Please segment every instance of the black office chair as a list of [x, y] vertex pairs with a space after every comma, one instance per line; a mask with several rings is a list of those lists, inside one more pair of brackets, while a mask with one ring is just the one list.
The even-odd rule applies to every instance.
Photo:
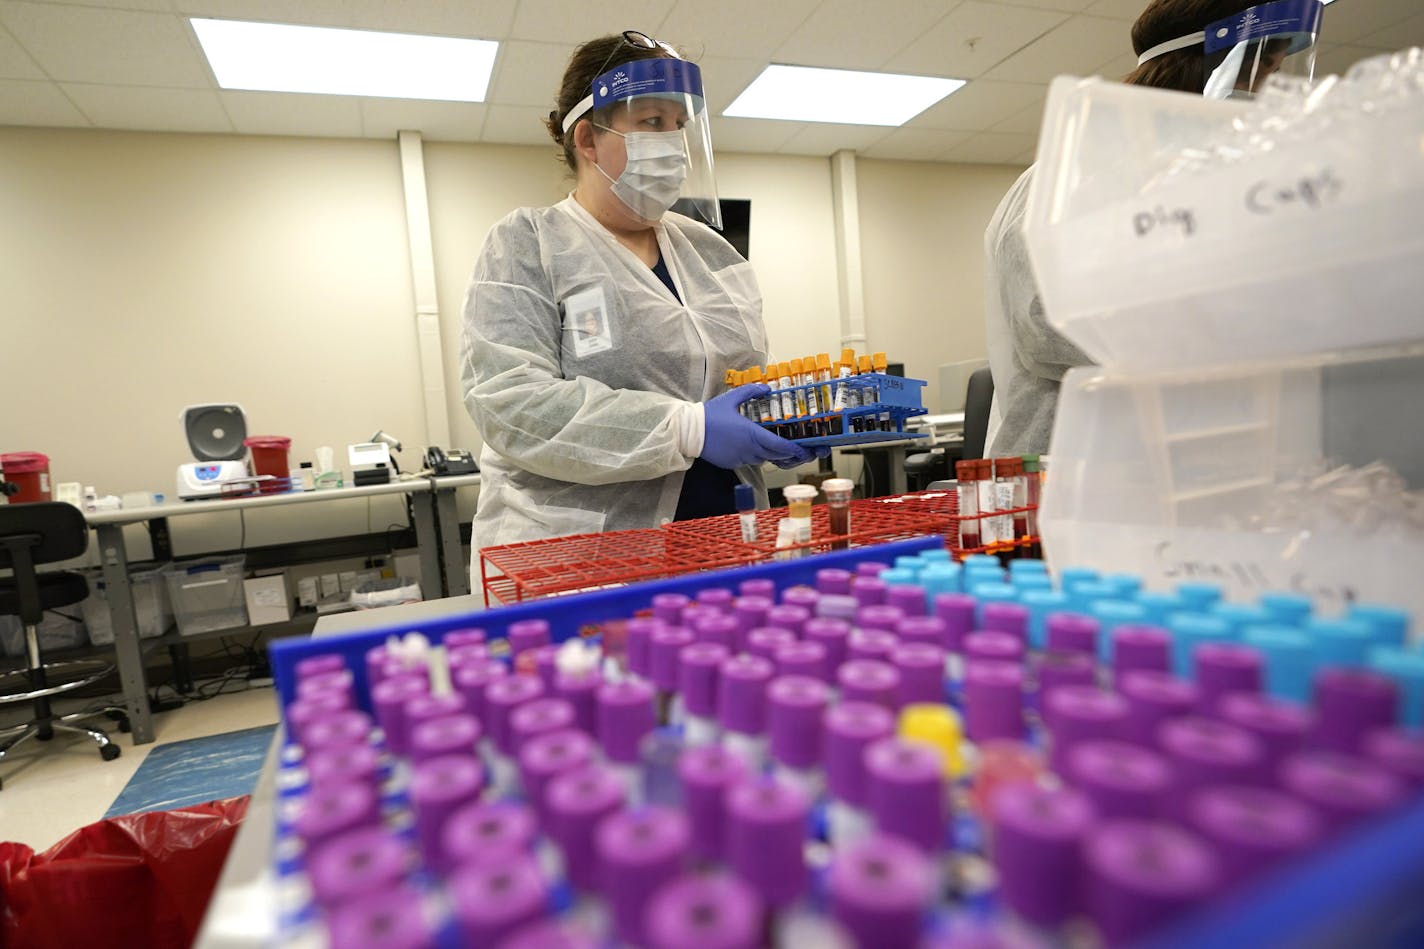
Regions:
[[45, 610], [80, 604], [89, 594], [88, 582], [82, 574], [67, 571], [37, 574], [35, 566], [79, 557], [88, 547], [88, 526], [80, 510], [61, 501], [17, 504], [0, 504], [0, 568], [13, 570], [13, 576], [0, 579], [0, 614], [17, 616], [24, 628], [27, 668], [0, 675], [0, 682], [23, 678], [24, 684], [20, 692], [0, 691], [0, 703], [31, 701], [35, 719], [16, 728], [21, 734], [0, 746], [0, 761], [15, 747], [32, 738], [48, 742], [57, 731], [84, 735], [96, 743], [104, 761], [120, 757], [121, 749], [102, 731], [70, 723], [107, 714], [105, 710], [57, 716], [52, 713], [49, 698], [93, 683], [113, 671], [110, 665], [98, 660], [75, 660], [45, 663], [39, 648], [37, 628]]
[[963, 447], [961, 458], [965, 460], [985, 458], [987, 432], [994, 387], [990, 370], [987, 366], [976, 370], [970, 375], [966, 392]]

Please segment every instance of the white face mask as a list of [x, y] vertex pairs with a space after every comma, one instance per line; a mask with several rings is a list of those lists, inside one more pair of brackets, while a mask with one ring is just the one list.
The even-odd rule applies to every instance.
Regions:
[[599, 126], [605, 130], [621, 136], [625, 139], [626, 167], [616, 180], [595, 163], [595, 167], [612, 183], [611, 190], [634, 214], [647, 221], [658, 221], [678, 198], [689, 169], [681, 132], [645, 132], [625, 133]]

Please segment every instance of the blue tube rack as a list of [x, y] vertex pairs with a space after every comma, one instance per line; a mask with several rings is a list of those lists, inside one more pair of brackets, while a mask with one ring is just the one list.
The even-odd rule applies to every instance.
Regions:
[[[878, 389], [877, 402], [788, 420], [758, 423], [771, 430], [790, 424], [839, 420], [841, 434], [790, 439], [797, 444], [810, 447], [837, 447], [903, 439], [924, 438], [927, 434], [904, 431], [904, 423], [908, 418], [928, 414], [921, 395], [926, 381], [876, 373], [851, 376], [841, 380], [805, 384], [772, 390], [766, 398], [778, 398], [781, 394], [834, 389], [844, 386], [858, 390]], [[876, 418], [886, 414], [894, 427], [893, 431], [876, 430], [857, 432], [851, 430], [856, 419]]]

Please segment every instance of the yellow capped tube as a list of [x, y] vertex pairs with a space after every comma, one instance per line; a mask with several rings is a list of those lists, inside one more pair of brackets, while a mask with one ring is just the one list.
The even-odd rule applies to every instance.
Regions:
[[932, 704], [913, 704], [902, 709], [899, 717], [898, 730], [900, 739], [927, 745], [939, 751], [944, 762], [946, 776], [951, 779], [961, 778], [967, 770], [963, 750], [964, 741], [961, 721], [959, 715], [946, 705]]

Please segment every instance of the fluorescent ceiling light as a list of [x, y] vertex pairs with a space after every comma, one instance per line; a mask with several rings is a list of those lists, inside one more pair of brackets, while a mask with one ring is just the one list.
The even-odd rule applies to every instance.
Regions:
[[781, 65], [769, 65], [724, 112], [724, 116], [879, 126], [899, 126], [964, 85], [962, 80], [931, 77]]
[[192, 24], [220, 87], [233, 89], [476, 102], [484, 101], [498, 43], [482, 40], [213, 19], [191, 18]]

